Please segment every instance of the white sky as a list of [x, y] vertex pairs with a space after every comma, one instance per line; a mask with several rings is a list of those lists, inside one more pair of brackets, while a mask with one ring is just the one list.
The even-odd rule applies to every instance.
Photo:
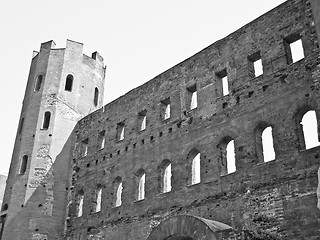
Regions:
[[11, 158], [13, 147], [33, 50], [39, 51], [40, 43], [50, 40], [54, 40], [58, 47], [65, 47], [66, 38], [84, 43], [84, 53], [90, 56], [92, 52], [97, 51], [104, 57], [107, 70], [105, 96], [105, 103], [109, 102], [124, 94], [133, 88], [138, 86], [218, 40], [228, 35], [237, 29], [280, 4], [284, 0], [269, 0], [265, 1], [249, 0], [226, 0], [222, 1], [212, 0], [130, 0], [91, 0], [57, 0], [53, 1], [43, 0], [0, 0], [0, 44], [2, 48], [0, 62], [0, 75], [2, 83], [2, 94], [0, 94], [1, 114], [0, 122], [1, 144], [0, 174], [7, 174]]

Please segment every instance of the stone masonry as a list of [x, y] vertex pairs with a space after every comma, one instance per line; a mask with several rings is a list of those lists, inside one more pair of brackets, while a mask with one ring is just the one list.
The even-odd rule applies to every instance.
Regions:
[[[298, 240], [302, 239], [315, 240], [320, 238], [319, 182], [320, 150], [319, 134], [320, 124], [320, 2], [316, 0], [289, 0], [173, 67], [146, 83], [102, 107], [104, 67], [100, 56], [84, 57], [77, 43], [68, 43], [65, 51], [69, 53], [66, 62], [53, 58], [52, 46], [47, 47], [43, 57], [50, 55], [48, 59], [39, 60], [35, 66], [45, 65], [46, 75], [50, 73], [62, 90], [52, 83], [48, 86], [61, 97], [45, 94], [41, 101], [34, 101], [27, 91], [24, 104], [28, 106], [22, 113], [35, 112], [35, 106], [41, 109], [58, 105], [57, 115], [73, 120], [65, 134], [64, 123], [59, 117], [53, 121], [57, 142], [46, 141], [46, 136], [23, 148], [32, 150], [31, 159], [25, 170], [22, 166], [25, 151], [20, 151], [24, 136], [37, 138], [39, 125], [47, 126], [38, 119], [38, 125], [29, 124], [28, 132], [18, 133], [6, 190], [1, 216], [4, 225], [1, 239], [10, 239], [9, 232], [17, 231], [14, 239], [53, 239], [154, 240], [291, 239]], [[68, 81], [68, 74], [73, 74], [83, 82], [94, 75], [97, 79], [72, 91], [74, 95], [70, 98], [65, 97], [67, 87], [63, 84]], [[300, 42], [302, 55], [298, 60], [293, 45]], [[315, 135], [316, 144], [310, 147], [308, 129]], [[313, 116], [315, 124], [305, 124], [306, 115]], [[268, 129], [271, 140], [268, 146], [264, 137]], [[258, 74], [256, 65], [262, 62], [262, 72]], [[33, 72], [28, 84], [35, 84]], [[84, 96], [81, 100], [76, 97], [79, 90]], [[271, 159], [266, 159], [269, 153], [275, 153]], [[35, 116], [42, 118], [42, 111]], [[96, 97], [99, 92], [99, 104]], [[97, 75], [87, 74], [92, 71]]]

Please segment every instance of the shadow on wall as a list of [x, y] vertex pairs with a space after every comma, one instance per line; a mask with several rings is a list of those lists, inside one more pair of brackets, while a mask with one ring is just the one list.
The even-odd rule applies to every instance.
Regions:
[[[65, 225], [65, 221], [67, 214], [68, 196], [71, 174], [71, 169], [72, 156], [75, 140], [75, 133], [72, 132], [66, 142], [62, 149], [49, 169], [44, 174], [36, 175], [38, 181], [30, 182], [28, 187], [36, 188], [31, 196], [24, 205], [21, 205], [21, 208], [16, 216], [10, 216], [6, 219], [3, 235], [3, 240], [12, 239], [18, 239], [47, 240], [49, 236], [52, 239], [63, 239]], [[43, 157], [51, 158], [49, 155]]]

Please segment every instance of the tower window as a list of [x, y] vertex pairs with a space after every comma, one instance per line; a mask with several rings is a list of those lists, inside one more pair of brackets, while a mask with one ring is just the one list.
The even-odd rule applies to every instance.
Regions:
[[125, 129], [125, 125], [124, 122], [121, 122], [117, 124], [117, 141], [125, 140], [124, 139]]
[[20, 121], [18, 128], [18, 135], [20, 135], [23, 129], [24, 122], [24, 118], [23, 117]]
[[43, 130], [47, 130], [49, 127], [50, 123], [51, 113], [48, 111], [47, 110], [44, 114], [43, 122], [42, 127]]
[[138, 114], [138, 120], [139, 130], [142, 131], [146, 129], [147, 120], [146, 115], [146, 110], [143, 111]]
[[224, 69], [223, 70], [217, 73], [216, 74], [220, 80], [221, 81], [222, 91], [222, 95], [224, 96], [229, 95], [229, 84], [227, 75], [227, 71], [228, 70]]
[[35, 91], [39, 91], [41, 88], [43, 77], [43, 75], [39, 75], [37, 78], [35, 86], [35, 90], [34, 88]]
[[248, 61], [249, 73], [250, 77], [253, 78], [259, 76], [263, 74], [263, 68], [261, 58], [260, 52], [257, 52], [248, 57]]
[[77, 217], [81, 217], [83, 214], [83, 206], [84, 196], [85, 195], [81, 194], [78, 196], [77, 207]]
[[168, 98], [162, 101], [161, 102], [161, 111], [162, 111], [161, 115], [164, 121], [165, 120], [166, 120], [170, 118], [171, 114], [171, 109], [170, 98]]
[[301, 38], [302, 37], [298, 34], [293, 34], [286, 38], [285, 37], [284, 43], [286, 51], [287, 59], [287, 63], [289, 64], [294, 63], [304, 58], [304, 53], [303, 46]]
[[97, 87], [96, 86], [94, 93], [94, 106], [97, 106], [98, 105], [99, 91]]
[[66, 79], [65, 86], [65, 91], [69, 91], [70, 92], [72, 91], [73, 83], [73, 76], [70, 74], [69, 74]]
[[88, 138], [84, 140], [83, 139], [81, 146], [82, 144], [81, 149], [81, 153], [82, 157], [83, 157], [87, 156], [88, 152], [88, 144], [89, 140]]
[[187, 95], [188, 93], [187, 98], [188, 96], [187, 102], [188, 106], [186, 107], [190, 110], [194, 110], [193, 109], [197, 108], [197, 90], [196, 85], [194, 85], [188, 88], [187, 89]]
[[25, 174], [27, 166], [28, 158], [27, 154], [26, 156], [25, 154], [22, 158], [20, 167], [19, 174], [23, 175], [24, 174]]

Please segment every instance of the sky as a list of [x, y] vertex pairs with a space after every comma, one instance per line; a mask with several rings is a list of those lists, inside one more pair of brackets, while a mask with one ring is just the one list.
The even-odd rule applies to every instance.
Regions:
[[0, 62], [0, 76], [2, 84], [0, 98], [1, 115], [0, 119], [1, 145], [0, 174], [8, 174], [21, 108], [30, 66], [33, 50], [39, 51], [40, 44], [53, 39], [59, 48], [65, 47], [66, 39], [84, 43], [84, 54], [91, 56], [92, 52], [97, 51], [102, 55], [107, 66], [104, 105], [142, 84], [229, 34], [285, 1], [279, 0], [258, 1], [254, 0], [226, 0], [222, 1], [210, 0], [120, 0], [116, 1], [106, 0], [57, 0], [53, 1], [43, 0], [0, 0], [0, 46], [2, 46]]

